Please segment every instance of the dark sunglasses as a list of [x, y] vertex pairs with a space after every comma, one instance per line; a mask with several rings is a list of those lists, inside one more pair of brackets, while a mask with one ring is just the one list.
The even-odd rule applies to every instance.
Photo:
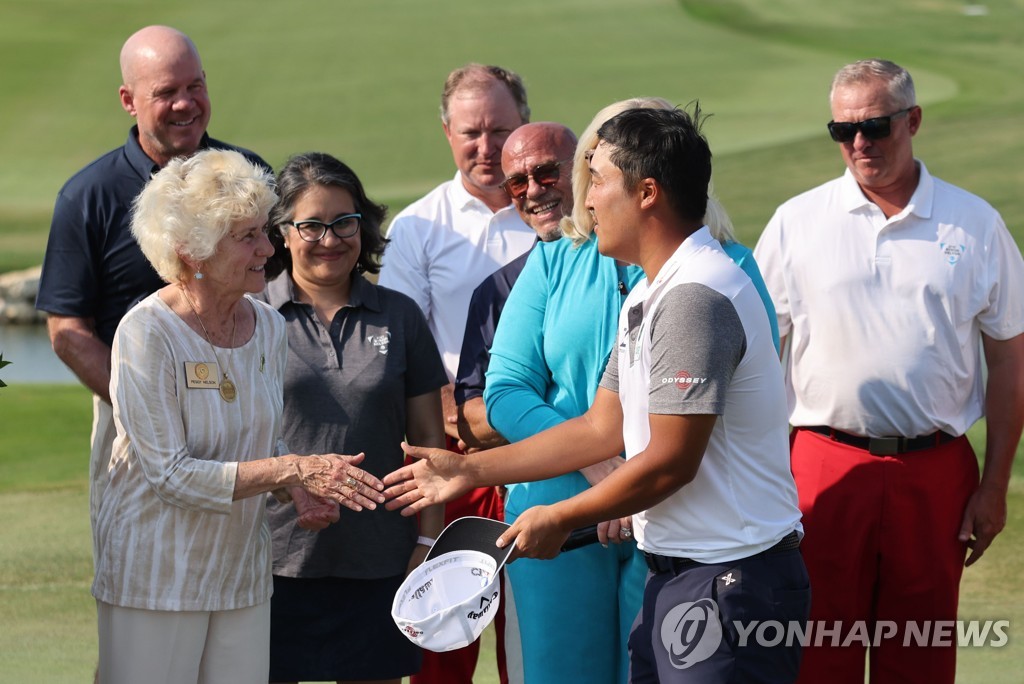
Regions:
[[830, 135], [835, 142], [842, 143], [848, 143], [854, 140], [858, 131], [866, 138], [870, 140], [876, 140], [883, 139], [889, 136], [891, 132], [891, 123], [892, 119], [906, 114], [914, 108], [910, 107], [886, 116], [877, 117], [858, 122], [840, 122], [830, 121], [827, 125]]
[[289, 222], [295, 229], [301, 239], [308, 242], [318, 242], [323, 239], [329, 229], [340, 239], [351, 237], [359, 231], [362, 216], [359, 212], [340, 216], [330, 223], [326, 223], [314, 220], [307, 220], [295, 222]]
[[572, 160], [560, 160], [537, 165], [526, 174], [514, 174], [507, 177], [499, 186], [513, 199], [518, 200], [525, 196], [529, 186], [529, 179], [533, 178], [534, 182], [542, 186], [549, 186], [557, 183], [560, 177], [560, 165]]

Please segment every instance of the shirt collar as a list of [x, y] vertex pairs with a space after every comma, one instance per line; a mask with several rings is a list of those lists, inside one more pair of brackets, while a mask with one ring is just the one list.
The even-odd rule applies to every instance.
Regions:
[[362, 274], [356, 273], [353, 276], [352, 290], [350, 296], [350, 306], [357, 307], [362, 307], [375, 312], [382, 312], [382, 307], [380, 301], [379, 288], [369, 281]]
[[287, 304], [297, 301], [294, 296], [294, 286], [289, 274], [286, 270], [276, 278], [267, 283], [265, 291], [267, 302], [275, 309], [279, 311]]
[[915, 159], [919, 170], [919, 180], [918, 185], [908, 204], [908, 211], [923, 219], [930, 219], [932, 214], [934, 195], [934, 180], [927, 170], [923, 162]]
[[[296, 296], [294, 283], [288, 272], [283, 272], [279, 277], [267, 283], [266, 290], [266, 297], [269, 304], [278, 311], [282, 311], [287, 305], [303, 305]], [[382, 309], [378, 289], [361, 274], [355, 273], [353, 277], [352, 289], [348, 306], [355, 308], [362, 307], [379, 313]]]
[[[923, 162], [915, 158], [915, 162], [919, 171], [919, 179], [918, 184], [906, 207], [900, 214], [904, 215], [912, 213], [921, 218], [926, 219], [931, 218], [934, 196], [934, 181]], [[863, 207], [873, 204], [864, 194], [850, 170], [846, 169], [841, 181], [840, 200], [844, 211], [851, 213]]]
[[450, 198], [452, 206], [464, 210], [473, 207], [495, 214], [505, 213], [510, 210], [515, 212], [515, 207], [511, 202], [507, 205], [496, 212], [492, 212], [490, 209], [483, 201], [469, 193], [469, 191], [464, 186], [461, 172], [457, 170], [450, 187]]
[[661, 267], [650, 288], [655, 289], [674, 275], [681, 265], [691, 254], [704, 247], [714, 244], [721, 251], [721, 246], [711, 234], [709, 227], [705, 225], [686, 237], [666, 263]]
[[[139, 131], [137, 123], [130, 130], [125, 147], [127, 159], [132, 167], [138, 173], [140, 177], [148, 181], [161, 168], [143, 150], [139, 141]], [[211, 144], [208, 134], [204, 132], [197, 149], [205, 149]]]

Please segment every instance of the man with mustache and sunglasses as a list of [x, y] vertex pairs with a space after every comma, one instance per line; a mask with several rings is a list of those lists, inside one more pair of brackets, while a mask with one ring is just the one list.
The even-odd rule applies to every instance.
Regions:
[[[511, 133], [502, 149], [502, 169], [506, 176], [501, 186], [523, 219], [536, 233], [538, 242], [554, 242], [562, 237], [560, 222], [573, 211], [572, 170], [577, 138], [567, 126], [551, 122], [527, 123]], [[474, 291], [471, 299], [454, 390], [461, 447], [470, 453], [509, 443], [487, 420], [484, 399], [485, 379], [495, 334], [506, 300], [532, 253], [531, 249], [484, 280]], [[511, 682], [544, 682], [531, 672], [531, 664], [541, 663], [545, 676], [564, 682], [564, 666], [578, 673], [577, 658], [569, 658], [561, 665], [547, 657], [551, 648], [566, 655], [564, 648], [567, 643], [593, 643], [562, 625], [554, 625], [546, 612], [507, 608], [539, 600], [533, 580], [518, 579], [514, 568], [506, 569], [506, 600], [504, 606], [509, 616], [505, 633]], [[586, 581], [576, 572], [565, 579], [574, 582]], [[536, 648], [539, 639], [546, 648]]]
[[[842, 623], [840, 637], [805, 649], [800, 682], [862, 683], [866, 643], [861, 639], [842, 645], [857, 620], [895, 625], [895, 637], [870, 642], [870, 682], [954, 682], [957, 639], [922, 646], [907, 635], [910, 622], [956, 621], [959, 583], [964, 566], [976, 563], [1006, 523], [1006, 491], [1024, 412], [1024, 262], [1000, 215], [982, 199], [934, 177], [913, 155], [912, 140], [923, 122], [909, 72], [891, 62], [871, 58], [841, 68], [832, 82], [830, 136], [837, 142], [848, 171], [841, 177], [793, 198], [777, 209], [754, 250], [777, 309], [789, 390], [792, 459], [806, 534], [803, 548], [812, 583], [812, 625]], [[980, 483], [976, 456], [963, 433], [987, 413], [987, 443]], [[987, 382], [982, 372], [982, 350], [988, 367]]]
[[[535, 232], [539, 242], [552, 242], [562, 237], [560, 221], [571, 213], [573, 205], [571, 181], [576, 137], [568, 127], [550, 121], [524, 124], [510, 135], [502, 149], [502, 164], [505, 180], [501, 185], [521, 217]], [[480, 284], [472, 294], [454, 389], [454, 398], [458, 409], [460, 438], [469, 449], [489, 448], [507, 442], [486, 420], [483, 394], [490, 349], [503, 306], [513, 286], [524, 267], [532, 249], [499, 269]]]

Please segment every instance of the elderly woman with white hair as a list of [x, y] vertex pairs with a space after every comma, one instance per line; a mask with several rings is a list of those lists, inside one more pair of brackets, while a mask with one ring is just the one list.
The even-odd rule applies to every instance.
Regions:
[[372, 508], [382, 500], [379, 480], [354, 466], [362, 456], [284, 454], [286, 447], [280, 442], [286, 345], [284, 322], [276, 312], [247, 294], [264, 290], [264, 264], [274, 251], [266, 235], [268, 213], [276, 200], [271, 176], [235, 151], [210, 150], [172, 161], [152, 178], [135, 202], [131, 229], [145, 256], [168, 285], [136, 305], [119, 324], [112, 350], [111, 394], [117, 435], [109, 464], [109, 484], [100, 502], [96, 532], [99, 550], [92, 593], [97, 598], [100, 654], [99, 679], [104, 682], [267, 682], [271, 577], [270, 533], [265, 518], [265, 492], [293, 499], [305, 525], [318, 529], [338, 519], [339, 503], [353, 509]]
[[[597, 129], [613, 116], [632, 108], [670, 109], [674, 106], [660, 98], [636, 98], [615, 103], [601, 110], [580, 137], [574, 157], [572, 218], [563, 219], [562, 230], [570, 239], [537, 244], [505, 304], [492, 347], [484, 395], [488, 422], [509, 441], [520, 441], [584, 413], [590, 407], [614, 343], [620, 309], [630, 289], [643, 277], [642, 269], [600, 254], [585, 199], [590, 182], [589, 153], [598, 145]], [[553, 560], [520, 559], [507, 567], [521, 647], [525, 680], [533, 684], [579, 681], [602, 684], [617, 684], [628, 679], [627, 637], [640, 608], [647, 567], [633, 540], [630, 518], [600, 524], [597, 544], [563, 553]], [[543, 481], [508, 485], [504, 519], [510, 523], [531, 506], [551, 504], [571, 497], [600, 482], [625, 461], [617, 457], [576, 472]], [[719, 203], [709, 197], [706, 222], [732, 259], [758, 284], [767, 308], [772, 305], [750, 250], [734, 241], [728, 216]], [[774, 308], [768, 316], [774, 325]]]

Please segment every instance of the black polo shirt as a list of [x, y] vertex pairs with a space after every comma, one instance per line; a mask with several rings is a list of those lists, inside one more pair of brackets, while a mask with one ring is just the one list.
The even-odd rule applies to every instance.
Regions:
[[[36, 305], [37, 309], [54, 314], [94, 319], [97, 334], [109, 347], [121, 317], [135, 303], [165, 284], [149, 264], [130, 232], [132, 202], [159, 167], [145, 153], [139, 144], [137, 126], [133, 126], [125, 145], [102, 156], [85, 167], [68, 180], [57, 196], [42, 271]], [[236, 149], [250, 160], [270, 170], [269, 165], [254, 153], [213, 139], [204, 134], [199, 148]]]
[[[354, 275], [348, 304], [339, 309], [328, 326], [322, 323], [311, 304], [300, 302], [288, 272], [268, 283], [262, 297], [285, 317], [288, 334], [288, 358], [284, 382], [283, 440], [288, 449], [300, 454], [318, 453], [367, 454], [359, 467], [380, 478], [402, 466], [405, 456], [399, 444], [406, 436], [408, 399], [438, 390], [447, 383], [447, 374], [423, 313], [412, 299], [402, 293], [370, 283], [363, 275]], [[270, 499], [267, 510], [273, 542], [274, 574], [292, 577], [340, 577], [366, 579], [390, 577], [404, 573], [417, 540], [415, 519], [379, 507], [357, 513], [342, 507], [340, 522], [316, 533], [299, 528], [294, 507]]]

